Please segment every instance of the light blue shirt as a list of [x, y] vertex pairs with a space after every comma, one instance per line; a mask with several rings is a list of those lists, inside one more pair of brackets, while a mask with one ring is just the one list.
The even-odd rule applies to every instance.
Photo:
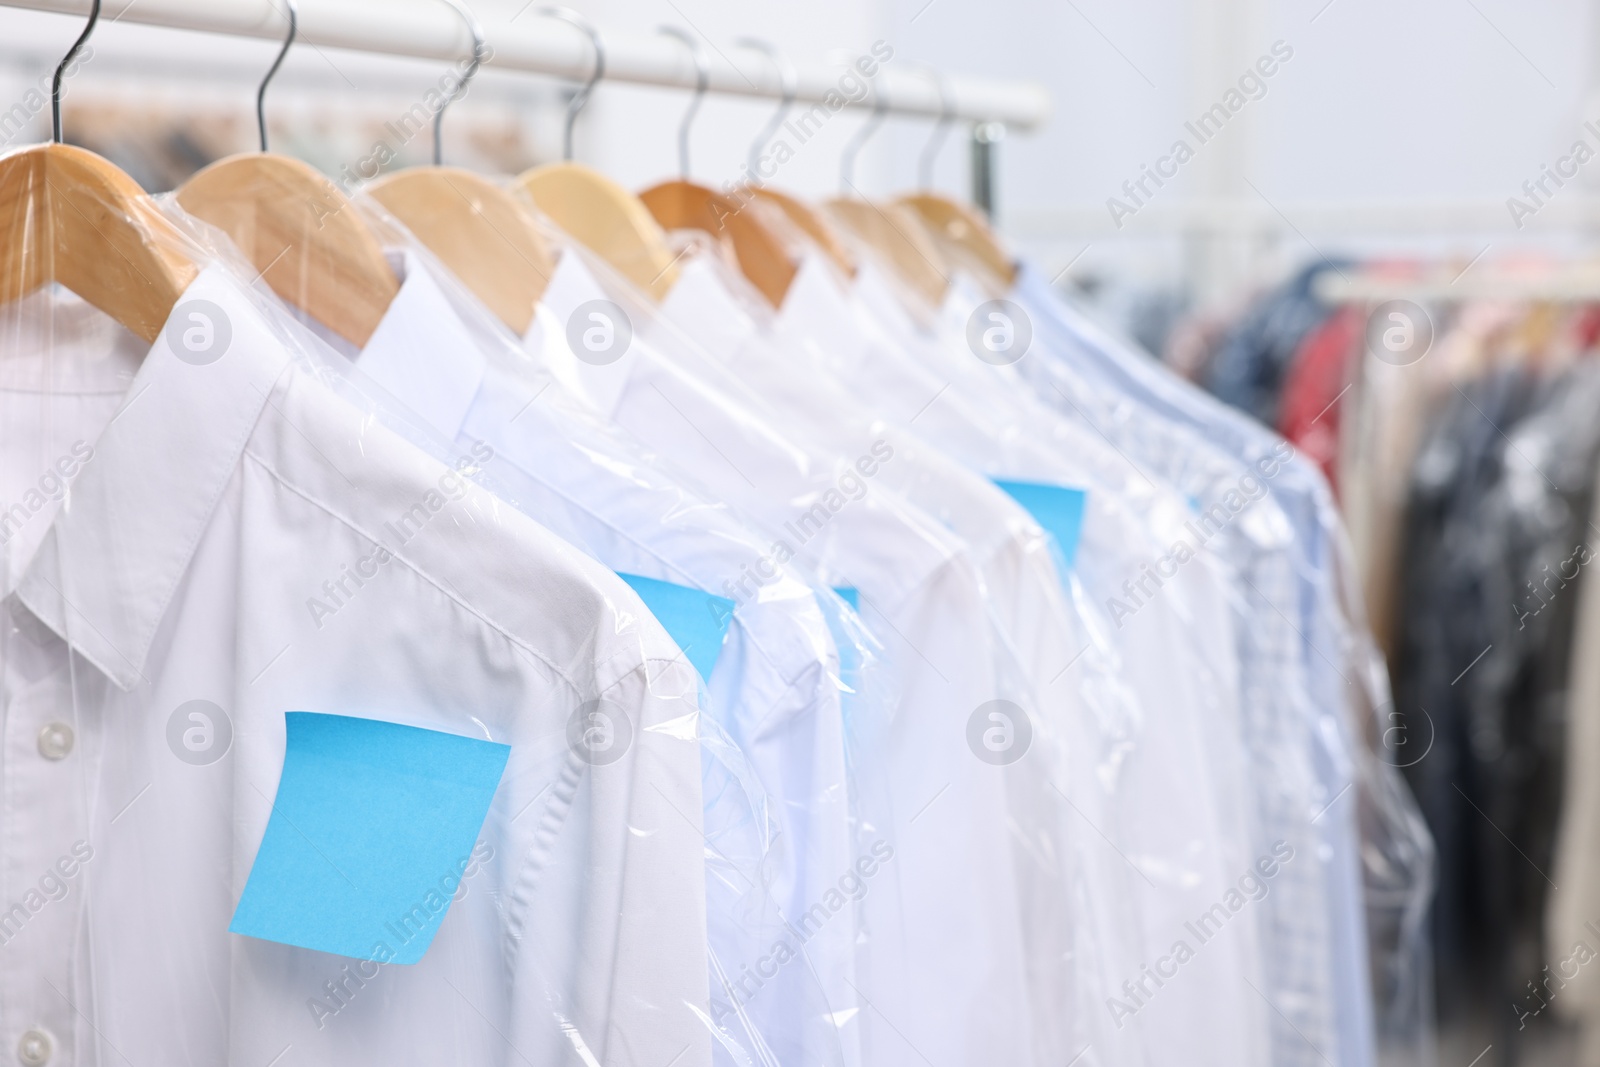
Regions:
[[717, 363], [696, 340], [716, 322], [696, 321], [694, 335], [683, 332], [602, 265], [580, 277], [587, 259], [580, 250], [567, 248], [547, 289], [546, 302], [573, 315], [595, 298], [622, 304], [634, 325], [631, 355], [591, 373], [575, 368], [619, 425], [669, 456], [714, 498], [728, 501], [766, 529], [775, 546], [811, 566], [829, 584], [857, 588], [865, 622], [884, 642], [898, 697], [893, 722], [858, 764], [863, 824], [891, 855], [861, 894], [861, 1012], [843, 1024], [860, 1033], [862, 1063], [912, 1067], [937, 1054], [958, 1062], [1005, 1062], [1020, 1067], [1047, 1062], [1036, 1055], [1029, 968], [1031, 937], [1023, 912], [1038, 899], [1020, 884], [1042, 867], [1029, 837], [1018, 832], [1009, 780], [973, 754], [965, 732], [975, 710], [1007, 693], [1007, 652], [989, 618], [984, 585], [972, 548], [921, 509], [877, 487], [897, 472], [898, 451], [887, 439], [847, 452], [811, 435], [773, 407], [737, 373]]
[[[1324, 851], [1321, 947], [1296, 943], [1307, 930], [1294, 916], [1285, 915], [1281, 961], [1287, 991], [1329, 990], [1332, 1017], [1321, 1019], [1280, 996], [1278, 1005], [1304, 1034], [1279, 1031], [1274, 1044], [1284, 1054], [1274, 1062], [1314, 1062], [1323, 1053], [1350, 1067], [1367, 1067], [1376, 1057], [1354, 788], [1358, 744], [1351, 736], [1354, 700], [1349, 685], [1365, 685], [1371, 661], [1351, 649], [1359, 637], [1339, 611], [1334, 540], [1341, 535], [1326, 484], [1298, 458], [1278, 464], [1275, 475], [1261, 479], [1294, 532], [1284, 546], [1253, 546], [1238, 536], [1217, 539], [1251, 586], [1240, 591], [1261, 615], [1276, 614], [1293, 633], [1273, 634], [1270, 616], [1242, 629], [1257, 636], [1245, 650], [1244, 668], [1291, 700], [1273, 711], [1263, 705], [1260, 727], [1280, 731], [1281, 741], [1300, 744], [1317, 781], [1310, 816], [1283, 808], [1280, 826], [1312, 830]], [[1040, 274], [1024, 265], [1011, 297], [1030, 315], [1037, 354], [1018, 365], [1047, 400], [1064, 389], [1075, 396], [1098, 395], [1124, 413], [1123, 423], [1138, 428], [1118, 438], [1125, 447], [1208, 506], [1210, 491], [1235, 483], [1282, 444], [1275, 435], [1153, 366], [1144, 357], [1059, 301]], [[1315, 1055], [1304, 1048], [1307, 1038], [1319, 1047]], [[1106, 419], [1113, 433], [1119, 420]]]

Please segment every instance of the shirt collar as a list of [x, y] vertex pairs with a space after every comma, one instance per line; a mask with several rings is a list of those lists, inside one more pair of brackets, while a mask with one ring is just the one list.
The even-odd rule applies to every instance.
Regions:
[[964, 333], [969, 316], [981, 305], [987, 302], [988, 298], [975, 278], [963, 269], [953, 272], [947, 291], [938, 312], [942, 329], [959, 334]]
[[913, 315], [905, 307], [900, 284], [869, 258], [862, 258], [851, 290], [858, 303], [865, 308], [890, 331], [903, 336], [917, 335], [923, 332]]
[[402, 285], [370, 338], [355, 360], [361, 372], [399, 400], [450, 442], [458, 436], [481, 386], [488, 362], [441, 286], [421, 258], [406, 250], [393, 255]]
[[[638, 334], [646, 324], [635, 321], [621, 301], [614, 300], [575, 248], [563, 249], [523, 343], [525, 351], [536, 359], [563, 385], [583, 398], [608, 419], [615, 414], [640, 355]], [[590, 338], [597, 344], [584, 347]]]
[[290, 363], [292, 353], [254, 298], [222, 267], [206, 267], [185, 292], [147, 353], [119, 410], [94, 443], [94, 456], [74, 482], [71, 506], [60, 510], [15, 594], [39, 619], [125, 691], [139, 682], [156, 631], [276, 381]]
[[724, 360], [734, 359], [751, 337], [757, 333], [758, 327], [749, 310], [740, 304], [718, 272], [718, 266], [710, 256], [702, 254], [695, 256], [683, 265], [679, 277], [661, 304], [661, 311], [713, 355]]
[[816, 253], [806, 253], [790, 285], [778, 314], [775, 334], [782, 344], [813, 342], [820, 345], [829, 364], [839, 360], [848, 365], [859, 363], [864, 350], [865, 336], [847, 295], [841, 288], [831, 268]]
[[115, 321], [62, 286], [45, 286], [0, 308], [0, 334], [8, 352], [0, 379], [7, 388], [59, 395], [67, 394], [120, 396], [126, 394], [149, 345]]

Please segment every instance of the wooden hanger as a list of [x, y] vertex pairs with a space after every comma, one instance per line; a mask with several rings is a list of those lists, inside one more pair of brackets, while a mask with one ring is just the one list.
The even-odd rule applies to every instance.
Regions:
[[834, 226], [822, 213], [799, 199], [764, 186], [766, 156], [764, 150], [782, 125], [797, 96], [798, 73], [786, 56], [770, 43], [754, 37], [736, 39], [736, 45], [761, 52], [774, 64], [779, 78], [780, 105], [753, 139], [748, 151], [746, 179], [736, 198], [755, 198], [772, 211], [757, 212], [765, 221], [780, 213], [792, 228], [819, 250], [848, 278], [854, 278], [857, 267], [853, 251]]
[[327, 178], [299, 160], [271, 154], [250, 153], [222, 159], [192, 176], [177, 192], [178, 202], [187, 212], [225, 231], [277, 294], [359, 348], [368, 342], [400, 287], [376, 237], [342, 192]]
[[839, 198], [828, 201], [826, 206], [831, 215], [849, 232], [877, 253], [881, 260], [929, 306], [939, 307], [949, 286], [949, 267], [918, 216], [907, 207], [894, 203], [879, 205], [855, 198]]
[[917, 214], [948, 259], [968, 268], [987, 282], [995, 283], [1001, 291], [1007, 290], [1015, 283], [1016, 267], [987, 221], [970, 206], [936, 193], [924, 192], [900, 197], [896, 201]]
[[101, 2], [94, 0], [86, 27], [56, 69], [52, 90], [53, 142], [16, 151], [0, 158], [0, 304], [15, 301], [50, 283], [58, 283], [148, 342], [157, 337], [178, 300], [198, 274], [198, 267], [184, 249], [184, 239], [132, 178], [101, 156], [62, 142], [60, 95], [63, 73], [76, 57], [98, 21]]
[[531, 213], [506, 189], [478, 175], [458, 168], [432, 167], [407, 169], [377, 181], [366, 192], [393, 214], [518, 337], [526, 332], [554, 269], [554, 259]]
[[861, 198], [853, 180], [854, 164], [860, 150], [882, 123], [890, 107], [887, 95], [873, 79], [873, 111], [868, 119], [846, 144], [841, 155], [841, 194], [855, 192], [855, 197], [843, 195], [827, 202], [826, 206], [831, 216], [862, 243], [876, 252], [886, 267], [931, 307], [939, 307], [948, 287], [949, 271], [933, 241], [914, 212], [898, 204], [876, 205]]
[[177, 301], [198, 274], [198, 267], [182, 249], [184, 239], [131, 177], [87, 149], [52, 142], [0, 157], [0, 304], [17, 300], [52, 282], [62, 285], [148, 342], [157, 338]]
[[936, 160], [950, 126], [955, 118], [954, 103], [946, 77], [935, 68], [917, 65], [934, 83], [941, 102], [940, 114], [919, 157], [918, 171], [920, 192], [898, 198], [897, 202], [916, 214], [947, 261], [969, 269], [995, 297], [1010, 289], [1015, 279], [1015, 267], [985, 218], [968, 205], [931, 191]]
[[663, 183], [641, 193], [640, 199], [664, 229], [693, 229], [705, 232], [717, 240], [728, 242], [741, 271], [774, 308], [780, 306], [798, 270], [798, 250], [758, 216], [756, 203], [740, 204], [733, 198], [690, 182], [680, 180]]
[[600, 173], [578, 164], [566, 162], [532, 168], [514, 181], [548, 217], [572, 237], [659, 301], [677, 280], [676, 258], [668, 245], [664, 231], [641, 200]]
[[854, 252], [839, 232], [838, 227], [822, 213], [797, 198], [770, 188], [751, 189], [758, 199], [776, 208], [797, 228], [808, 237], [846, 278], [854, 278], [858, 266]]
[[661, 31], [680, 39], [691, 49], [697, 74], [696, 91], [679, 127], [680, 179], [656, 185], [640, 194], [640, 199], [658, 223], [667, 230], [692, 229], [705, 232], [718, 242], [730, 245], [740, 269], [774, 308], [780, 305], [798, 269], [798, 251], [786, 245], [781, 234], [763, 222], [760, 210], [689, 180], [689, 130], [707, 85], [709, 66], [704, 51], [692, 36], [672, 26]]
[[400, 288], [376, 235], [333, 182], [304, 162], [266, 152], [266, 130], [262, 105], [265, 89], [295, 38], [297, 13], [291, 2], [289, 36], [257, 93], [262, 151], [226, 157], [193, 175], [177, 192], [177, 201], [187, 212], [225, 231], [277, 294], [359, 348], [367, 343]]
[[677, 279], [676, 257], [669, 248], [664, 233], [639, 198], [596, 171], [572, 162], [574, 122], [605, 72], [605, 51], [598, 33], [581, 15], [564, 7], [544, 7], [538, 13], [570, 23], [588, 36], [596, 59], [590, 78], [569, 101], [564, 126], [564, 162], [529, 169], [513, 181], [514, 187], [530, 197], [539, 210], [579, 242], [659, 301]]
[[[413, 168], [382, 178], [366, 191], [400, 221], [518, 337], [527, 331], [553, 270], [553, 257], [531, 213], [508, 190], [470, 171], [442, 166], [442, 107], [435, 117], [433, 166]], [[474, 39], [473, 60], [448, 104], [465, 92], [485, 53], [482, 29], [468, 11], [452, 2], [467, 23]]]

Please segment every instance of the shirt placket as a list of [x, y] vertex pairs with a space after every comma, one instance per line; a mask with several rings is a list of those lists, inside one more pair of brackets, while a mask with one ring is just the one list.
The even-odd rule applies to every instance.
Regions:
[[3, 725], [0, 774], [3, 791], [0, 840], [0, 1060], [36, 1067], [78, 1063], [76, 1029], [88, 1014], [78, 991], [75, 945], [84, 918], [85, 878], [82, 868], [93, 852], [88, 826], [82, 739], [65, 645], [12, 598], [0, 603], [0, 721]]

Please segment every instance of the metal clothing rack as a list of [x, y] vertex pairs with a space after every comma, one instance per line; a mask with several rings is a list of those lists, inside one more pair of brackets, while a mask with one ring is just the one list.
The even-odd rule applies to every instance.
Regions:
[[[975, 184], [982, 208], [992, 209], [996, 144], [1006, 127], [1026, 131], [1043, 124], [1050, 112], [1050, 94], [1039, 84], [935, 75], [908, 63], [899, 69], [893, 60], [881, 65], [870, 93], [844, 103], [849, 108], [970, 122]], [[474, 43], [460, 15], [447, 4], [377, 0], [307, 0], [300, 5], [297, 41], [314, 46], [404, 57], [450, 61], [471, 57]], [[595, 52], [588, 37], [577, 27], [541, 14], [531, 4], [507, 24], [488, 26], [487, 41], [493, 54], [484, 67], [547, 75], [584, 83], [594, 70]], [[103, 20], [277, 41], [283, 40], [288, 14], [281, 0], [107, 0]], [[845, 66], [795, 65], [791, 73], [747, 45], [726, 45], [710, 50], [704, 87], [711, 92], [778, 100], [791, 95], [799, 110], [837, 98]], [[696, 89], [699, 75], [681, 42], [660, 35], [604, 36], [605, 81]], [[0, 0], [1, 5], [87, 18], [90, 0]], [[734, 53], [749, 57], [735, 65]]]
[[1263, 201], [1260, 196], [1158, 200], [1143, 206], [1119, 228], [1104, 203], [1081, 203], [1034, 208], [1020, 214], [1019, 221], [1038, 235], [1066, 239], [1110, 238], [1149, 239], [1193, 235], [1244, 238], [1286, 233], [1293, 238], [1295, 228], [1312, 235], [1425, 237], [1481, 234], [1497, 243], [1554, 234], [1588, 234], [1600, 229], [1600, 197], [1575, 191], [1549, 202], [1521, 229], [1516, 228], [1503, 199], [1475, 198], [1443, 198], [1341, 201]]
[[1600, 302], [1600, 263], [1574, 263], [1542, 269], [1531, 269], [1512, 272], [1496, 268], [1454, 268], [1407, 277], [1365, 271], [1323, 272], [1314, 283], [1317, 296], [1331, 303], [1352, 304], [1407, 300], [1421, 304], [1487, 301], [1567, 303]]

